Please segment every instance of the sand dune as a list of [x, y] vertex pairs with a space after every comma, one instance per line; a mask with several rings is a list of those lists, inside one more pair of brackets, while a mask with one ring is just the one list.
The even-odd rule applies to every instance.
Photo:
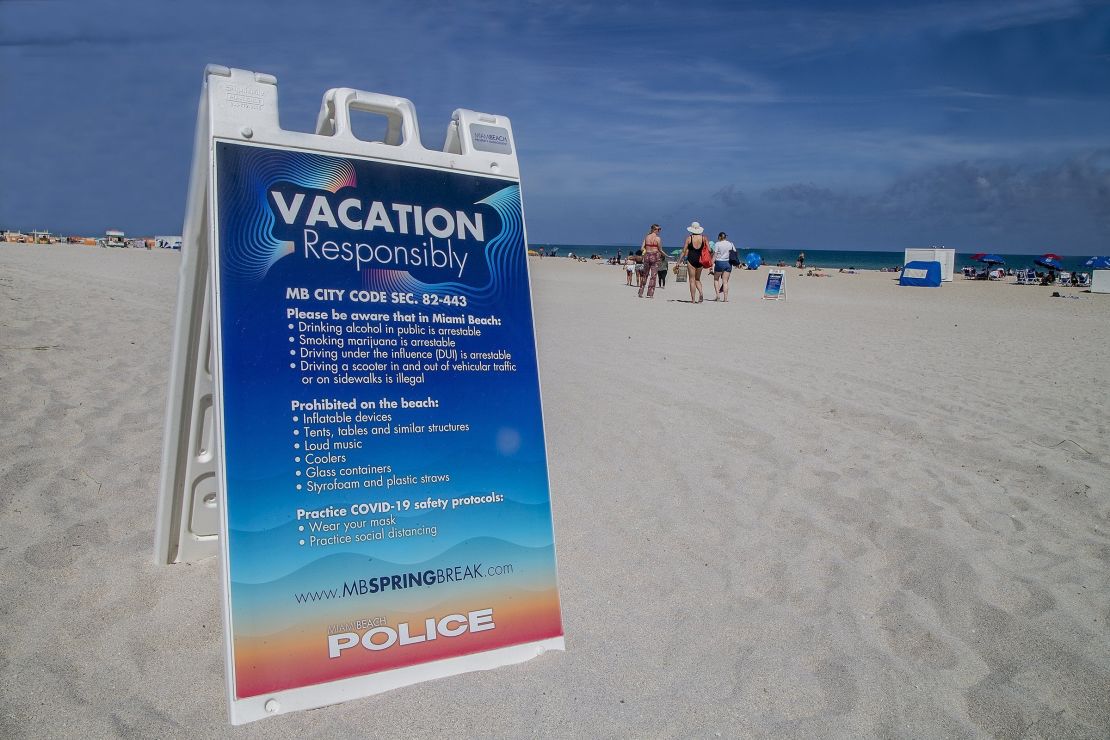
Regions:
[[0, 736], [189, 737], [497, 736], [952, 737], [1106, 737], [1110, 730], [1110, 296], [1043, 288], [956, 281], [938, 290], [898, 288], [889, 273], [806, 278], [788, 269], [788, 302], [759, 302], [763, 272], [736, 272], [731, 303], [690, 305], [685, 285], [671, 283], [652, 301], [637, 299], [618, 267], [531, 259], [568, 652], [492, 672], [458, 677], [236, 729], [226, 725], [217, 562], [159, 568], [150, 562], [178, 254], [63, 246], [0, 245], [0, 419], [0, 532]]

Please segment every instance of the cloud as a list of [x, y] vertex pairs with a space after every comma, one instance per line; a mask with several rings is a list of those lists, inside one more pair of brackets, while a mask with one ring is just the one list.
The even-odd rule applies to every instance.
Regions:
[[1080, 0], [1016, 0], [1012, 2], [996, 2], [992, 0], [948, 0], [876, 7], [872, 5], [847, 4], [830, 10], [824, 3], [810, 8], [794, 7], [784, 16], [783, 12], [763, 10], [740, 10], [737, 19], [749, 32], [752, 45], [790, 57], [819, 56], [852, 46], [867, 39], [882, 39], [887, 42], [897, 42], [928, 35], [950, 38], [967, 34], [986, 33], [1068, 19], [1083, 15], [1089, 7]]
[[761, 194], [769, 203], [785, 205], [797, 213], [831, 213], [848, 211], [853, 204], [861, 197], [816, 186], [812, 183], [796, 183], [768, 189]]
[[905, 230], [907, 240], [914, 231], [965, 233], [981, 238], [991, 235], [1011, 245], [1032, 246], [1055, 237], [1073, 243], [1076, 248], [1093, 248], [1110, 238], [1110, 147], [1082, 152], [1055, 163], [1041, 166], [993, 161], [966, 161], [923, 168], [899, 177], [881, 189], [857, 193], [844, 188], [821, 187], [813, 183], [794, 183], [761, 191], [756, 207], [782, 210], [790, 217], [815, 223], [822, 222], [857, 223], [873, 229], [880, 224], [893, 224]]
[[744, 208], [748, 205], [748, 200], [742, 191], [738, 190], [733, 183], [722, 188], [712, 195], [712, 199], [720, 203], [727, 208], [735, 210], [739, 210]]

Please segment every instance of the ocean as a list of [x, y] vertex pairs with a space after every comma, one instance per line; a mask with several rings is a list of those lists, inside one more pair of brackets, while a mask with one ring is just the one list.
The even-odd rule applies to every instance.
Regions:
[[[869, 270], [902, 267], [905, 251], [861, 251], [805, 249], [807, 267], [821, 267], [827, 269], [851, 268]], [[530, 249], [539, 250], [542, 246], [550, 256], [552, 249], [557, 249], [556, 256], [565, 257], [572, 253], [578, 256], [587, 257], [596, 254], [605, 259], [616, 256], [618, 249], [623, 256], [628, 253], [630, 246], [549, 244], [534, 243], [529, 245]], [[776, 265], [780, 261], [792, 268], [801, 249], [765, 249], [740, 246], [741, 257], [753, 251], [762, 256], [764, 264]], [[1035, 266], [1033, 260], [1040, 255], [999, 254], [1005, 261], [1005, 268], [1020, 269], [1034, 267], [1041, 272], [1044, 268]], [[1083, 264], [1090, 256], [1066, 256], [1060, 261], [1065, 271], [1090, 272]], [[972, 253], [957, 253], [955, 268], [957, 273], [963, 266], [984, 267], [971, 258]]]

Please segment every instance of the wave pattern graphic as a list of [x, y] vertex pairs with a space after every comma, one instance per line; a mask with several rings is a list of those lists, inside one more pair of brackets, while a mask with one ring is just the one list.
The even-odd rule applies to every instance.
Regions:
[[363, 270], [363, 287], [368, 290], [464, 295], [472, 300], [480, 302], [493, 302], [501, 300], [512, 286], [511, 277], [524, 274], [526, 253], [524, 246], [520, 190], [517, 184], [502, 189], [479, 201], [475, 205], [489, 205], [499, 214], [502, 230], [486, 244], [484, 256], [489, 269], [489, 278], [485, 285], [477, 287], [458, 282], [428, 283], [415, 279], [405, 270]]
[[224, 269], [237, 279], [253, 282], [261, 281], [273, 264], [293, 251], [293, 244], [273, 237], [274, 216], [268, 204], [268, 192], [273, 185], [282, 181], [307, 188], [337, 192], [340, 188], [356, 186], [354, 165], [348, 160], [298, 152], [253, 150], [241, 156], [239, 169], [233, 176], [237, 180], [229, 190], [231, 197], [221, 200], [221, 219], [223, 224], [221, 244], [224, 254]]

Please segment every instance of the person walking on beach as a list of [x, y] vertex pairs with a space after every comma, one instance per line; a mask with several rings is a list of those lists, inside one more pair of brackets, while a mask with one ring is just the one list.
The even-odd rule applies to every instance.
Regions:
[[713, 277], [716, 296], [714, 300], [727, 302], [729, 282], [732, 269], [730, 259], [736, 248], [733, 242], [729, 241], [725, 232], [720, 232], [713, 248], [714, 265], [713, 270]]
[[638, 293], [639, 297], [643, 298], [645, 285], [648, 289], [647, 294], [648, 298], [653, 298], [656, 285], [658, 267], [662, 253], [662, 244], [659, 234], [662, 228], [657, 224], [652, 224], [648, 234], [644, 238], [641, 246], [643, 274], [643, 279], [640, 285]]
[[660, 260], [657, 271], [658, 282], [660, 289], [665, 288], [665, 284], [669, 265], [667, 255], [665, 251], [661, 250], [660, 253]]
[[797, 269], [804, 269], [805, 265], [805, 254], [803, 250], [798, 256], [796, 261], [796, 265]]
[[704, 228], [695, 220], [686, 230], [690, 233], [684, 244], [683, 258], [686, 262], [688, 267], [688, 279], [691, 303], [699, 303], [704, 301], [704, 295], [700, 281], [702, 268], [701, 257], [701, 251], [703, 247], [708, 248], [708, 243], [703, 234]]

